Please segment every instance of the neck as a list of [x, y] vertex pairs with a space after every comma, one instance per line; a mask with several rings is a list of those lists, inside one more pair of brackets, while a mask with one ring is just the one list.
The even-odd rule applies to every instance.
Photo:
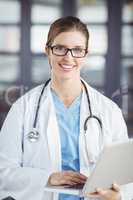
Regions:
[[62, 80], [52, 79], [51, 82], [51, 87], [56, 93], [66, 106], [67, 106], [71, 105], [73, 101], [74, 101], [76, 97], [80, 95], [82, 88], [81, 80], [80, 79], [74, 80]]

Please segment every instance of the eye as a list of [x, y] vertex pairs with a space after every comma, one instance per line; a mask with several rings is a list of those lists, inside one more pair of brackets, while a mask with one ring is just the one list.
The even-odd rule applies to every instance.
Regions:
[[67, 49], [63, 46], [61, 45], [57, 45], [53, 48], [55, 48], [55, 50], [61, 51], [65, 51]]
[[76, 53], [82, 53], [84, 50], [85, 49], [77, 48], [73, 48], [73, 51]]

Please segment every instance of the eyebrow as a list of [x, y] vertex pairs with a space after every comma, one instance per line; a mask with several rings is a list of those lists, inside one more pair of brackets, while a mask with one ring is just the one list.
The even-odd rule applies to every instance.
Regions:
[[[81, 45], [77, 45], [71, 48], [82, 48], [84, 49], [87, 48]], [[56, 44], [52, 46], [61, 46], [67, 48], [69, 48], [65, 45], [61, 44]]]

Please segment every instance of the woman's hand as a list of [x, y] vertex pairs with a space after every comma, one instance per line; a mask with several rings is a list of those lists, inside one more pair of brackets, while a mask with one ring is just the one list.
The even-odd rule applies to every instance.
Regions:
[[121, 199], [120, 190], [119, 186], [118, 185], [114, 183], [115, 184], [113, 184], [111, 189], [106, 189], [98, 188], [97, 187], [96, 192], [88, 194], [85, 194], [86, 197], [94, 197], [98, 198], [96, 197], [100, 198], [99, 197], [103, 200], [119, 200]]
[[65, 171], [61, 172], [56, 172], [51, 174], [49, 178], [48, 183], [51, 185], [56, 185], [54, 186], [61, 185], [68, 185], [72, 186], [78, 184], [84, 184], [86, 181], [87, 177], [82, 174], [78, 172], [70, 171]]

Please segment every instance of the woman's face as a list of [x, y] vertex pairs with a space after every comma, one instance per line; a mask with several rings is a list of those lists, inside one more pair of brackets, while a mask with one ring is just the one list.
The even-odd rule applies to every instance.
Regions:
[[[47, 49], [47, 53], [50, 65], [51, 65], [51, 78], [56, 78], [60, 80], [63, 80], [74, 79], [80, 78], [80, 70], [83, 64], [85, 59], [84, 57], [80, 58], [73, 57], [70, 51], [68, 51], [66, 55], [62, 56], [54, 55], [51, 50], [50, 47], [48, 51]], [[86, 49], [86, 39], [84, 35], [81, 32], [77, 31], [71, 31], [69, 32], [63, 32], [56, 36], [51, 46], [57, 46], [57, 51], [59, 48], [59, 51], [65, 48], [70, 48], [68, 49], [75, 48], [74, 52], [75, 51], [79, 51], [82, 49]]]

